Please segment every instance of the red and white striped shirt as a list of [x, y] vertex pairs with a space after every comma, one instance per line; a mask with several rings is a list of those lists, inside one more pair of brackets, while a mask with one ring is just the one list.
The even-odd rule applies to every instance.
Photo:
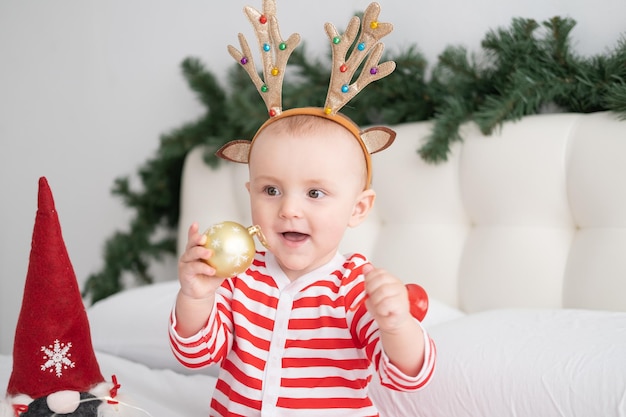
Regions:
[[[378, 326], [361, 301], [364, 296], [364, 283], [361, 269], [368, 262], [362, 255], [336, 256], [326, 265], [293, 281], [285, 276], [271, 253], [258, 252], [252, 265], [246, 272], [225, 281], [216, 294], [216, 304], [205, 328], [192, 337], [182, 338], [176, 332], [176, 317], [172, 311], [170, 326], [170, 339], [174, 354], [181, 363], [193, 369], [221, 361], [221, 368], [211, 404], [211, 416], [278, 416], [319, 417], [322, 410], [324, 416], [379, 416], [367, 393], [367, 387], [372, 377], [372, 365], [379, 372], [381, 383], [389, 388], [406, 391], [418, 390], [428, 382], [434, 369], [435, 345], [425, 332], [425, 355], [423, 368], [416, 377], [406, 376], [392, 365], [382, 349]], [[354, 312], [350, 307], [360, 303]]]

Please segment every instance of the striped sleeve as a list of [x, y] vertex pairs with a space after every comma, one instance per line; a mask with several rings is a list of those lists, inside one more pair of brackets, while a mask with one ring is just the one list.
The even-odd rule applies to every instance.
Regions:
[[230, 303], [224, 302], [231, 292], [231, 280], [225, 280], [223, 285], [217, 290], [215, 304], [204, 328], [194, 335], [187, 337], [181, 337], [176, 330], [177, 321], [174, 306], [170, 314], [169, 333], [170, 346], [176, 359], [185, 366], [191, 368], [200, 368], [222, 361], [232, 346], [233, 337], [232, 313], [225, 306]]
[[393, 365], [383, 349], [378, 326], [375, 320], [369, 313], [363, 302], [365, 293], [362, 272], [362, 267], [367, 263], [366, 259], [358, 256], [353, 256], [349, 259], [354, 264], [348, 265], [349, 277], [343, 277], [346, 285], [346, 306], [351, 323], [351, 331], [354, 337], [364, 349], [369, 359], [375, 366], [380, 378], [382, 385], [392, 389], [409, 392], [418, 390], [425, 386], [430, 380], [434, 371], [436, 356], [436, 348], [434, 342], [423, 327], [424, 359], [422, 370], [415, 376], [406, 375]]
[[436, 348], [434, 342], [429, 336], [426, 331], [422, 328], [424, 336], [424, 361], [421, 371], [415, 376], [409, 376], [403, 373], [396, 367], [392, 364], [387, 356], [383, 351], [381, 355], [381, 360], [378, 367], [381, 385], [394, 389], [407, 392], [416, 391], [424, 387], [430, 381], [435, 369]]

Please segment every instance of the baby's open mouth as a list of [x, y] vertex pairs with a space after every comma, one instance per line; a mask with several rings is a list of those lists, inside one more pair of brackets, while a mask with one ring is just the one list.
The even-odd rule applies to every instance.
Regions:
[[304, 240], [309, 237], [309, 236], [310, 235], [297, 232], [284, 232], [282, 234], [285, 239], [292, 242], [299, 242]]

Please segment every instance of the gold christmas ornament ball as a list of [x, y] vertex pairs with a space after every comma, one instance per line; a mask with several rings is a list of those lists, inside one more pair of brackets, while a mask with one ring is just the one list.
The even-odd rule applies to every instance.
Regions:
[[212, 225], [205, 233], [207, 238], [204, 246], [212, 250], [213, 254], [207, 262], [212, 267], [216, 270], [216, 276], [223, 278], [232, 277], [246, 270], [252, 263], [256, 249], [254, 241], [252, 236], [256, 234], [265, 246], [265, 241], [260, 230], [259, 226], [252, 226], [247, 228], [237, 222], [227, 221]]

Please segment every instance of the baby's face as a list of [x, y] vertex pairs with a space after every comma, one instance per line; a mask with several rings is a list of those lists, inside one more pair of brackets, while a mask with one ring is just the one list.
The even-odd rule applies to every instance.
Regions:
[[325, 264], [334, 256], [347, 227], [356, 226], [361, 220], [362, 213], [368, 211], [373, 201], [373, 190], [364, 190], [366, 173], [363, 151], [355, 138], [344, 127], [325, 124], [319, 128], [296, 134], [269, 125], [255, 140], [249, 160], [250, 180], [248, 187], [250, 194], [253, 222], [260, 226], [272, 251], [285, 273], [292, 280]]

